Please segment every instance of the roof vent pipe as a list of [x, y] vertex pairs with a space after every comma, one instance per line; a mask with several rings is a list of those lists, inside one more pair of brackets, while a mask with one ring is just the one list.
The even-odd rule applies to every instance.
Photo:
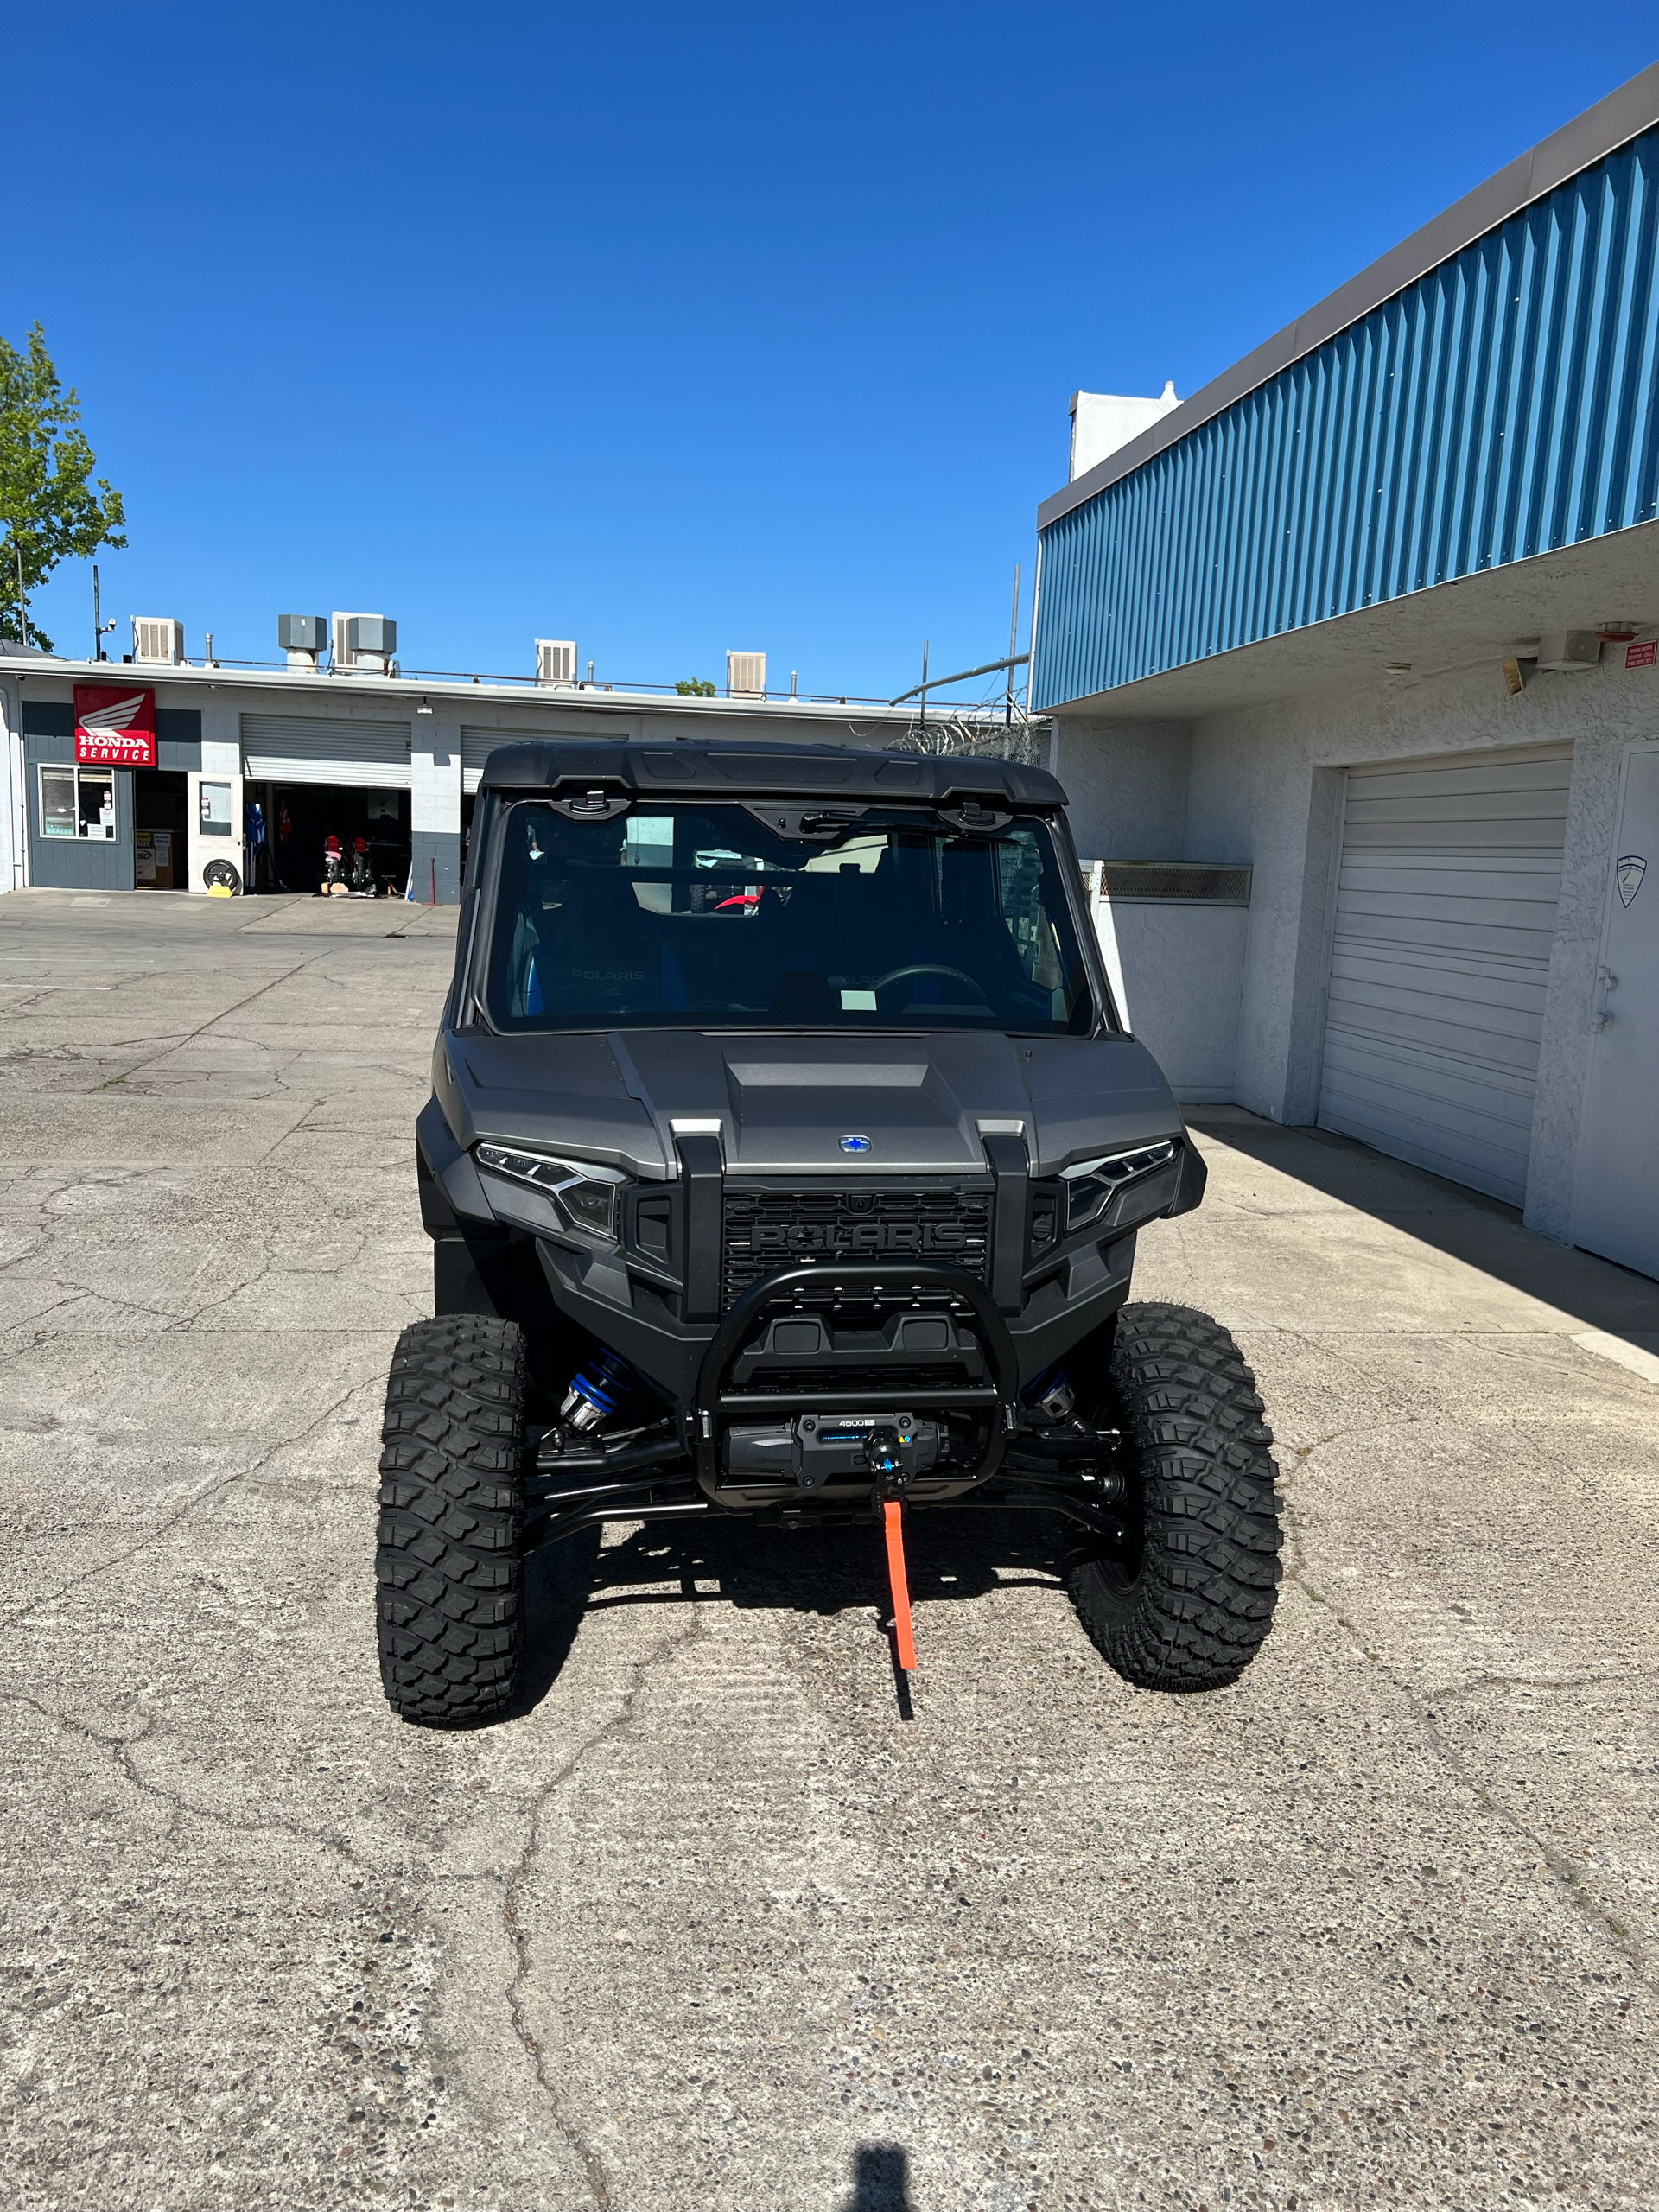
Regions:
[[327, 620], [321, 615], [281, 614], [278, 620], [278, 644], [284, 652], [289, 670], [315, 673], [321, 655], [328, 644]]

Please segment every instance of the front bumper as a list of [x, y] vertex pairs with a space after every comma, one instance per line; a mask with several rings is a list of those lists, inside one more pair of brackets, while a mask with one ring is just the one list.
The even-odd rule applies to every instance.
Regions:
[[[564, 1317], [623, 1356], [680, 1410], [691, 1406], [709, 1344], [756, 1280], [756, 1268], [735, 1274], [730, 1263], [728, 1189], [741, 1208], [754, 1179], [726, 1178], [714, 1139], [682, 1139], [683, 1173], [676, 1181], [641, 1186], [629, 1198], [623, 1242], [602, 1246], [573, 1235], [546, 1197], [486, 1181], [451, 1133], [434, 1097], [417, 1123], [417, 1155], [423, 1218], [435, 1243], [438, 1310], [522, 1313], [527, 1267]], [[984, 1231], [968, 1257], [981, 1278], [973, 1286], [1005, 1331], [1021, 1388], [1116, 1311], [1129, 1293], [1135, 1233], [1107, 1221], [1045, 1253], [1032, 1251], [1033, 1223], [1040, 1226], [1041, 1185], [1033, 1187], [1026, 1172], [1023, 1144], [988, 1138], [987, 1175], [961, 1182], [963, 1193], [981, 1200]], [[928, 1270], [933, 1255], [900, 1249], [880, 1259], [882, 1278], [897, 1282]], [[1173, 1211], [1197, 1202], [1191, 1179], [1203, 1166], [1191, 1149], [1183, 1154]], [[861, 1255], [819, 1259], [811, 1270], [837, 1280], [871, 1263]], [[757, 1277], [763, 1283], [779, 1272], [768, 1265]]]

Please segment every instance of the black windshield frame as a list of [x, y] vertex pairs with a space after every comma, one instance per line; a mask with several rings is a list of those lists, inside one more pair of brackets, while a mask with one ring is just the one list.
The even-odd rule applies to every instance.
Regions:
[[792, 806], [786, 826], [755, 801], [652, 797], [594, 821], [541, 796], [489, 792], [468, 959], [470, 1012], [496, 1034], [552, 1034], [635, 1028], [840, 1033], [995, 1033], [1037, 1037], [1086, 1037], [1116, 1027], [1063, 821], [1046, 812], [1017, 811], [988, 829], [965, 829], [930, 807], [825, 802], [820, 813]]

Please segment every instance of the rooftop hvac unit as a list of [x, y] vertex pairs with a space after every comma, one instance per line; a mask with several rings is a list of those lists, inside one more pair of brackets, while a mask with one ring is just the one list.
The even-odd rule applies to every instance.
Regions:
[[280, 614], [278, 643], [285, 653], [289, 668], [315, 671], [321, 653], [327, 645], [327, 623], [321, 615]]
[[181, 621], [168, 618], [132, 617], [131, 621], [133, 634], [133, 659], [137, 662], [181, 663], [184, 658], [184, 626]]
[[336, 672], [361, 671], [385, 675], [397, 646], [397, 622], [380, 614], [336, 611], [332, 616], [332, 659]]
[[766, 655], [763, 652], [728, 652], [728, 695], [734, 696], [766, 696]]
[[537, 684], [570, 686], [576, 683], [577, 649], [576, 641], [537, 639], [536, 645]]

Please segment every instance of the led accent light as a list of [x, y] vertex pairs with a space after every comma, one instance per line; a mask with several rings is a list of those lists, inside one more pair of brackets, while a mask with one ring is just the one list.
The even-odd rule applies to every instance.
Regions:
[[553, 1198], [571, 1226], [613, 1241], [616, 1234], [616, 1211], [620, 1188], [628, 1179], [615, 1170], [489, 1143], [480, 1143], [474, 1148], [477, 1164], [488, 1171], [525, 1184]]
[[1068, 1232], [1081, 1228], [1103, 1213], [1116, 1192], [1128, 1184], [1172, 1161], [1176, 1149], [1173, 1141], [1161, 1141], [1076, 1164], [1061, 1171], [1061, 1179], [1068, 1186], [1066, 1197], [1066, 1226]]

